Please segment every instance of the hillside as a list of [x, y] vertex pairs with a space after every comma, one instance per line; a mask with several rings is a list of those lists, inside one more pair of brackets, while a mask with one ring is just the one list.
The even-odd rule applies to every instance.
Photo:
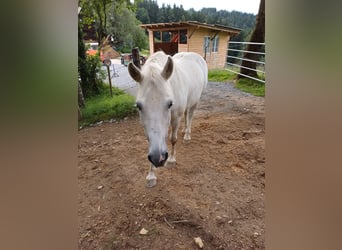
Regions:
[[136, 13], [136, 17], [140, 22], [144, 24], [151, 23], [157, 23], [185, 21], [196, 21], [204, 23], [213, 24], [218, 24], [236, 28], [243, 29], [239, 36], [236, 37], [232, 40], [239, 41], [243, 41], [248, 40], [247, 38], [249, 34], [254, 27], [256, 18], [256, 15], [237, 11], [227, 11], [223, 10], [217, 11], [216, 8], [203, 8], [199, 11], [195, 11], [194, 9], [184, 10], [183, 5], [179, 6], [175, 5], [171, 6], [162, 4], [161, 8], [156, 1], [150, 0], [145, 0], [139, 3]]

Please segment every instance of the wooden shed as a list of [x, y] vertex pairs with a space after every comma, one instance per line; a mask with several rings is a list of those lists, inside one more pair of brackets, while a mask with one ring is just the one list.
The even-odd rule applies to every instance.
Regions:
[[231, 37], [237, 35], [241, 31], [240, 29], [214, 24], [216, 25], [196, 22], [198, 21], [185, 21], [181, 22], [161, 23], [139, 25], [148, 31], [149, 35], [150, 52], [151, 54], [162, 49], [166, 54], [173, 55], [179, 52], [195, 52], [203, 56], [207, 63], [209, 69], [218, 68], [224, 68], [228, 50], [228, 43]]

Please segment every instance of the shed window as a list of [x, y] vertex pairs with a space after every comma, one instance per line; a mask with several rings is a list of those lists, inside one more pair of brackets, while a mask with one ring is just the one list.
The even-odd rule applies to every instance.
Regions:
[[161, 32], [159, 31], [153, 31], [153, 34], [154, 42], [160, 42], [161, 38]]
[[162, 34], [162, 42], [170, 42], [171, 40], [171, 32], [167, 31], [163, 31]]
[[204, 54], [208, 53], [209, 52], [210, 40], [210, 36], [204, 36], [203, 50]]
[[216, 35], [212, 41], [212, 52], [217, 52], [218, 50], [219, 41], [219, 37]]
[[179, 43], [182, 44], [187, 44], [187, 30], [180, 30], [180, 38]]

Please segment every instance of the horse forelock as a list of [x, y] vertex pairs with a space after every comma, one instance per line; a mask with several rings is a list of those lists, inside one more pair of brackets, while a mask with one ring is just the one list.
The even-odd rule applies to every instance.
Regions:
[[142, 72], [145, 76], [150, 77], [155, 77], [159, 75], [160, 75], [162, 69], [160, 65], [159, 64], [154, 62], [150, 62], [149, 64], [145, 64], [143, 68], [142, 67]]
[[147, 64], [145, 64], [141, 72], [144, 77], [145, 81], [143, 82], [146, 83], [154, 85], [160, 85], [160, 83], [165, 82], [165, 78], [164, 80], [161, 74], [162, 68], [158, 63], [154, 63], [152, 62], [146, 65]]
[[139, 85], [138, 92], [139, 99], [144, 99], [149, 97], [146, 96], [154, 95], [152, 94], [159, 96], [163, 96], [167, 99], [172, 99], [173, 97], [173, 92], [170, 83], [163, 78], [161, 74], [162, 68], [158, 63], [150, 62], [149, 64], [145, 64], [143, 67], [141, 72], [143, 76], [143, 82]]

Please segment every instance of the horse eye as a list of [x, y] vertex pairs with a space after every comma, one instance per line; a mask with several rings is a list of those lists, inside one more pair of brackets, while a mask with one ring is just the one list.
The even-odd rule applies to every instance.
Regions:
[[142, 105], [139, 101], [138, 103], [137, 101], [136, 106], [140, 112], [142, 109]]
[[169, 109], [172, 107], [173, 103], [172, 101], [169, 101], [168, 106]]

